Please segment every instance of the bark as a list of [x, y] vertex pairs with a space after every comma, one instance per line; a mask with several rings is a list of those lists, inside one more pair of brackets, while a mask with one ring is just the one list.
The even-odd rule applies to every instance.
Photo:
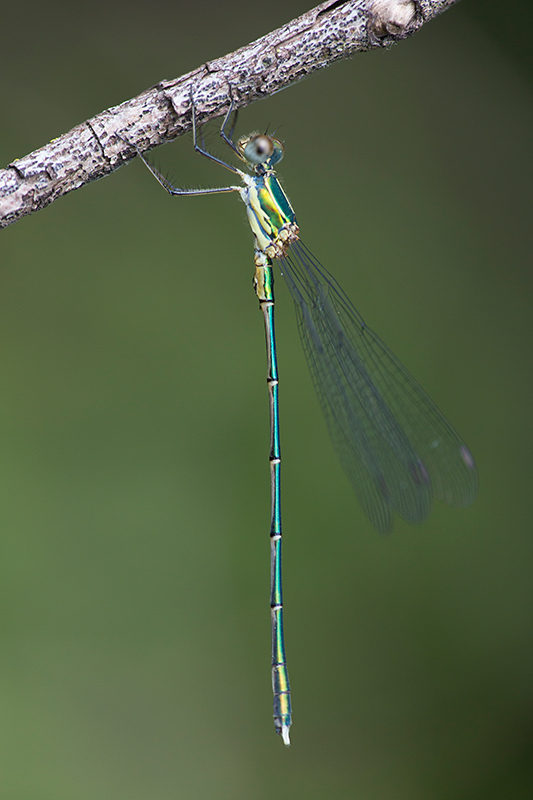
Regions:
[[281, 90], [336, 61], [370, 49], [387, 47], [419, 30], [426, 22], [455, 4], [459, 0], [328, 0], [300, 17], [235, 52], [209, 62], [176, 79], [162, 82], [133, 98], [106, 110], [0, 171], [0, 229], [26, 215], [45, 207], [64, 194], [111, 173], [135, 155], [134, 145], [143, 151], [172, 140], [191, 130], [191, 105], [193, 96], [198, 122], [203, 123], [224, 113], [232, 97], [237, 109]]

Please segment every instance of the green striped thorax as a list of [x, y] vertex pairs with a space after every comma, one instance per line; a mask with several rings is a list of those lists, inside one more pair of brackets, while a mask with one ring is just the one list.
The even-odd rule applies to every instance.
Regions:
[[287, 196], [283, 190], [275, 173], [274, 166], [282, 159], [284, 152], [282, 143], [269, 135], [253, 133], [237, 142], [237, 152], [255, 175], [240, 174], [245, 185], [241, 190], [241, 197], [246, 206], [249, 223], [255, 236], [256, 253], [255, 262], [258, 267], [266, 266], [274, 259], [284, 255], [290, 243], [298, 239], [298, 228], [294, 211]]

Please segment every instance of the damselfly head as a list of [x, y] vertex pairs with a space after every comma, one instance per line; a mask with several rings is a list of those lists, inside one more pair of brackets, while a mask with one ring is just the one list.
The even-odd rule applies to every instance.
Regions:
[[245, 137], [241, 138], [237, 144], [237, 148], [242, 159], [252, 166], [256, 167], [261, 165], [268, 168], [273, 166], [283, 158], [284, 150], [282, 143], [278, 140], [266, 134], [259, 134], [255, 133]]

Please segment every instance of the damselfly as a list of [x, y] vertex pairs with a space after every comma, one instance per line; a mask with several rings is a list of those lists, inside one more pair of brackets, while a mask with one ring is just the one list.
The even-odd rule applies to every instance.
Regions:
[[428, 517], [433, 496], [452, 506], [465, 507], [472, 503], [477, 493], [477, 474], [474, 460], [468, 448], [425, 392], [384, 343], [365, 323], [336, 281], [301, 243], [295, 213], [273, 170], [284, 154], [283, 144], [271, 135], [255, 133], [233, 142], [236, 118], [227, 133], [232, 113], [231, 103], [220, 130], [223, 140], [246, 165], [251, 175], [207, 152], [202, 139], [200, 145], [193, 104], [192, 111], [194, 150], [238, 175], [243, 185], [191, 190], [177, 189], [136, 150], [152, 174], [171, 195], [183, 196], [238, 192], [244, 202], [255, 241], [255, 264], [254, 287], [263, 314], [266, 333], [270, 414], [271, 526], [271, 584], [272, 674], [275, 728], [288, 746], [291, 721], [290, 690], [284, 643], [281, 556], [282, 537], [280, 503], [280, 441], [278, 399], [278, 372], [274, 323], [273, 261], [278, 263], [295, 304], [300, 336], [333, 444], [362, 505], [377, 531], [386, 532], [392, 527], [394, 512], [413, 525]]

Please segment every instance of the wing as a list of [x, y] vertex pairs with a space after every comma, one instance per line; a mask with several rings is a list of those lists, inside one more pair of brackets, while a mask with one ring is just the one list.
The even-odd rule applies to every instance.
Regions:
[[392, 529], [394, 511], [413, 525], [421, 522], [429, 516], [433, 496], [450, 505], [461, 507], [471, 505], [477, 493], [477, 473], [474, 460], [467, 447], [433, 402], [391, 351], [365, 323], [336, 281], [316, 260], [301, 242], [291, 244], [285, 257], [279, 263], [295, 304], [301, 340], [334, 447], [362, 505], [373, 524], [381, 533]]

